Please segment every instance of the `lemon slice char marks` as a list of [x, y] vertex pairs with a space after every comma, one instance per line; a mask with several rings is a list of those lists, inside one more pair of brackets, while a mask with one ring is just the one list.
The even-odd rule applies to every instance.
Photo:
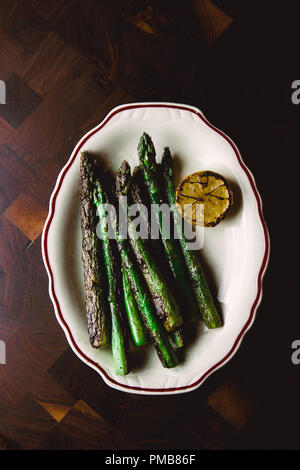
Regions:
[[217, 225], [227, 214], [233, 202], [232, 192], [227, 182], [223, 176], [215, 172], [206, 170], [194, 173], [186, 177], [178, 186], [176, 192], [176, 206], [180, 214], [189, 222], [196, 225], [202, 225], [209, 227]]

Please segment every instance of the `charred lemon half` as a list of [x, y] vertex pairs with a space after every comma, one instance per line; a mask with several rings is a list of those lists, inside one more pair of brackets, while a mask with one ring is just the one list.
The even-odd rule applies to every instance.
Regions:
[[223, 176], [215, 172], [206, 170], [194, 173], [186, 177], [178, 186], [176, 190], [176, 196], [175, 201], [177, 209], [182, 216], [186, 220], [195, 225], [210, 227], [216, 226], [227, 214], [233, 202], [233, 197], [232, 192], [227, 182]]

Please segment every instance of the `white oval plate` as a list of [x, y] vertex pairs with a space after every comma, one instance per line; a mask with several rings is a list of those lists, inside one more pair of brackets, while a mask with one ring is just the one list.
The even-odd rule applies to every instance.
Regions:
[[[175, 394], [193, 390], [200, 386], [209, 375], [228, 361], [237, 350], [243, 337], [253, 322], [256, 310], [262, 296], [262, 278], [268, 261], [269, 249], [269, 238], [262, 214], [261, 200], [252, 175], [244, 163], [234, 143], [223, 133], [211, 125], [197, 108], [185, 105], [169, 103], [137, 103], [120, 106], [112, 110], [102, 123], [86, 134], [79, 142], [59, 175], [51, 197], [48, 217], [43, 231], [42, 244], [43, 258], [49, 278], [49, 291], [58, 321], [61, 325], [72, 348], [79, 358], [99, 373], [107, 384], [118, 390], [143, 394]], [[217, 295], [224, 320], [224, 326], [216, 330], [208, 330], [199, 323], [196, 340], [186, 348], [184, 361], [174, 369], [167, 370], [162, 367], [152, 346], [134, 350], [136, 368], [125, 377], [114, 375], [111, 352], [92, 348], [88, 338], [84, 302], [83, 273], [81, 258], [80, 208], [79, 197], [79, 164], [81, 151], [88, 150], [101, 155], [114, 172], [126, 158], [133, 168], [138, 162], [136, 149], [139, 138], [143, 131], [149, 133], [153, 140], [159, 161], [164, 146], [169, 146], [177, 161], [176, 178], [178, 182], [187, 175], [199, 170], [209, 169], [221, 173], [232, 185], [235, 203], [230, 215], [216, 227], [204, 229], [204, 242], [201, 254], [205, 263], [212, 274]]]

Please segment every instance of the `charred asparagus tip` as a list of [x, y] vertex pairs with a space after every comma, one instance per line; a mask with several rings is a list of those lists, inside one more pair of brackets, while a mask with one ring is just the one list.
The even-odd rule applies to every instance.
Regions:
[[130, 173], [130, 166], [126, 160], [124, 160], [121, 165], [119, 169], [119, 171], [121, 174], [125, 174]]
[[141, 164], [145, 167], [151, 170], [154, 170], [156, 166], [156, 159], [155, 161], [156, 154], [155, 150], [154, 145], [151, 138], [148, 134], [144, 132], [141, 137], [139, 141], [137, 151], [138, 149], [138, 154]]
[[174, 173], [173, 159], [169, 148], [165, 146], [162, 158], [162, 162], [161, 162], [164, 173], [171, 177], [173, 177]]
[[117, 195], [127, 195], [129, 190], [131, 178], [131, 172], [130, 167], [127, 161], [125, 160], [124, 160], [121, 165], [116, 176], [115, 184], [116, 192]]

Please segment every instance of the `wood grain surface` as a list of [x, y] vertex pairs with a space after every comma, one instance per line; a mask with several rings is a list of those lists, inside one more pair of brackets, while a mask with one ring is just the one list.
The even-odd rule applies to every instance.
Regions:
[[[299, 5], [294, 1], [277, 6], [268, 2], [223, 0], [166, 1], [144, 0], [0, 0], [0, 79], [6, 82], [6, 104], [0, 104], [0, 338], [6, 345], [6, 364], [0, 364], [0, 449], [254, 449], [299, 448], [299, 368], [291, 363], [291, 342], [300, 338], [298, 303], [295, 296], [296, 275], [293, 231], [289, 232], [289, 243], [283, 242], [284, 222], [293, 220], [293, 205], [286, 203], [285, 191], [275, 194], [275, 185], [284, 185], [283, 168], [294, 168], [299, 154], [299, 109], [291, 103], [291, 82], [299, 77], [299, 61], [294, 53], [299, 29]], [[208, 379], [200, 389], [180, 396], [160, 397], [138, 396], [115, 391], [104, 384], [101, 378], [73, 354], [55, 317], [48, 293], [48, 282], [41, 256], [41, 233], [48, 209], [48, 202], [58, 174], [80, 137], [103, 119], [112, 108], [123, 103], [152, 100], [182, 102], [199, 107], [213, 124], [225, 131], [237, 144], [246, 163], [254, 174], [264, 203], [264, 211], [271, 235], [272, 256], [264, 284], [264, 296], [255, 324], [232, 361]]]

